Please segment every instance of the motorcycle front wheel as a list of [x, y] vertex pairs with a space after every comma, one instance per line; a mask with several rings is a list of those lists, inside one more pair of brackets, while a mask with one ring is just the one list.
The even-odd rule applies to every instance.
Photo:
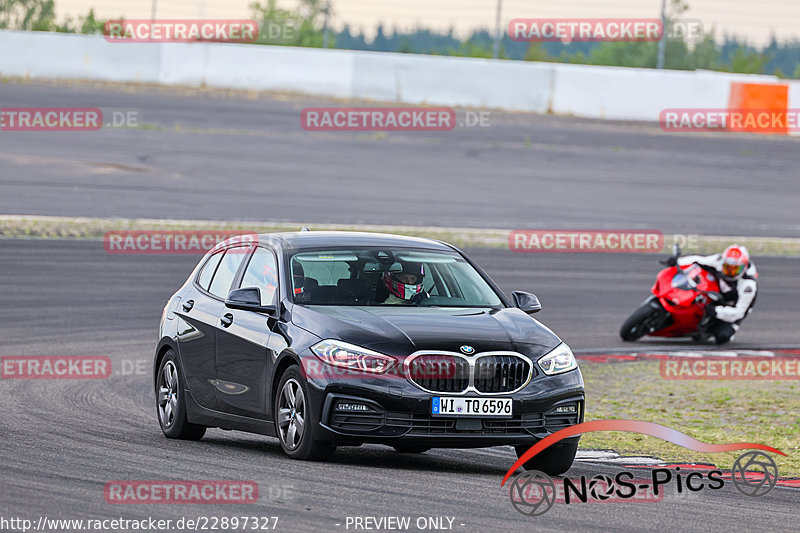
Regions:
[[660, 329], [665, 317], [666, 311], [662, 309], [658, 309], [652, 306], [649, 302], [646, 302], [633, 311], [633, 312], [622, 325], [620, 331], [620, 336], [623, 341], [634, 341], [639, 339], [645, 335]]

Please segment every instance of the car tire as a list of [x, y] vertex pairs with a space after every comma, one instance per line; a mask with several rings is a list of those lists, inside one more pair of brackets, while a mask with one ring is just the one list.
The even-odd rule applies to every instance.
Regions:
[[280, 380], [274, 398], [274, 416], [276, 432], [283, 450], [291, 459], [314, 461], [323, 461], [328, 459], [334, 454], [336, 447], [330, 443], [316, 440], [313, 435], [313, 426], [316, 415], [313, 410], [313, 405], [308, 399], [307, 384], [298, 367], [294, 365], [287, 368]]
[[398, 445], [393, 447], [397, 453], [416, 454], [425, 453], [431, 449], [430, 447], [422, 446]]
[[169, 438], [188, 440], [199, 440], [205, 435], [206, 427], [188, 422], [186, 411], [185, 387], [182, 381], [180, 365], [174, 351], [170, 349], [165, 354], [159, 366], [155, 384], [156, 410], [160, 426], [164, 435]]
[[[537, 470], [546, 474], [553, 476], [562, 474], [568, 471], [572, 465], [578, 448], [578, 442], [573, 443], [561, 443], [552, 445], [539, 453], [522, 465], [525, 470]], [[529, 450], [531, 446], [521, 445], [515, 447], [517, 457], [521, 458], [523, 454]]]

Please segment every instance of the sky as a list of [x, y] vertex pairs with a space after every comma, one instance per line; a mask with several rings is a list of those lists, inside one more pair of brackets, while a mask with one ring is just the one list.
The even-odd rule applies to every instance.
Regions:
[[[330, 0], [333, 8], [332, 27], [337, 29], [347, 24], [372, 36], [377, 25], [381, 23], [387, 28], [413, 29], [417, 26], [446, 31], [452, 27], [460, 37], [480, 27], [494, 30], [498, 0]], [[706, 30], [713, 28], [718, 39], [727, 34], [738, 35], [757, 47], [766, 44], [773, 34], [780, 40], [800, 39], [800, 0], [684, 0], [690, 8], [681, 18], [699, 19]], [[55, 0], [57, 17], [85, 15], [91, 7], [100, 18], [114, 18], [122, 15], [129, 19], [150, 18], [152, 2], [156, 1], [157, 18], [224, 18], [249, 18], [251, 13], [249, 6], [253, 0]], [[511, 18], [643, 18], [658, 17], [662, 0], [500, 0], [502, 4], [501, 18], [504, 28]], [[292, 7], [296, 0], [278, 0], [278, 6]]]

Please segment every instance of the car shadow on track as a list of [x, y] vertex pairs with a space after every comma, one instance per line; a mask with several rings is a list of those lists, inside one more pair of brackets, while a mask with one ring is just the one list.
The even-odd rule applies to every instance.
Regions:
[[[381, 470], [407, 470], [437, 472], [454, 472], [478, 475], [503, 475], [513, 463], [514, 457], [475, 452], [461, 449], [436, 449], [420, 454], [399, 453], [386, 446], [377, 445], [339, 446], [335, 455], [324, 464], [353, 466]], [[207, 434], [200, 442], [206, 444], [246, 453], [248, 457], [257, 458], [262, 460], [266, 457], [303, 464], [322, 464], [296, 461], [285, 456], [277, 439], [266, 437], [250, 440], [242, 440]]]

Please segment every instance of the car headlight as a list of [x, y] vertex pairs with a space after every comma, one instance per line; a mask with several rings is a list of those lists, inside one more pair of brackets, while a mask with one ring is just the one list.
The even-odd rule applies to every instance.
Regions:
[[383, 373], [395, 366], [397, 360], [392, 357], [364, 348], [337, 340], [324, 340], [311, 347], [312, 351], [319, 359], [328, 364], [353, 370], [375, 373]]
[[577, 362], [570, 348], [564, 343], [562, 343], [547, 354], [537, 360], [537, 364], [545, 374], [550, 375], [560, 374], [577, 368]]

